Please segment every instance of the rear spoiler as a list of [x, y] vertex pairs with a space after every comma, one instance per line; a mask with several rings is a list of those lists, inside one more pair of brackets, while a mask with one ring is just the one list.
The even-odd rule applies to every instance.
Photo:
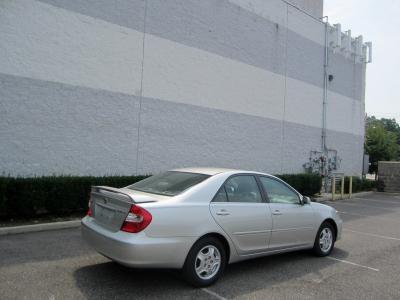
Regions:
[[[108, 197], [113, 197], [123, 201], [129, 200], [129, 202], [135, 203], [135, 200], [127, 193], [121, 191], [120, 189], [111, 187], [103, 186], [92, 186], [91, 189], [91, 194], [99, 196]], [[115, 193], [112, 196], [107, 193]], [[105, 193], [101, 192], [103, 191], [107, 192]]]

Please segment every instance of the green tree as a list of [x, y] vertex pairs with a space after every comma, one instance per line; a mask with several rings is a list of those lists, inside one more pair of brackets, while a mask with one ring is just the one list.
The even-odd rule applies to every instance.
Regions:
[[365, 149], [369, 155], [371, 164], [369, 170], [370, 173], [377, 173], [378, 161], [387, 161], [399, 159], [400, 147], [398, 143], [397, 145], [398, 137], [397, 133], [387, 130], [382, 122], [373, 117], [374, 119], [367, 120], [366, 124], [367, 126], [366, 130]]
[[396, 135], [396, 141], [400, 146], [400, 127], [398, 123], [397, 123], [395, 119], [388, 119], [382, 118], [381, 120], [382, 124], [387, 131], [392, 132]]
[[366, 119], [366, 127], [367, 129], [369, 125], [376, 125], [381, 124], [387, 131], [392, 132], [396, 135], [397, 142], [400, 146], [400, 126], [396, 121], [395, 119], [390, 119], [384, 118], [378, 119], [374, 116], [367, 116]]

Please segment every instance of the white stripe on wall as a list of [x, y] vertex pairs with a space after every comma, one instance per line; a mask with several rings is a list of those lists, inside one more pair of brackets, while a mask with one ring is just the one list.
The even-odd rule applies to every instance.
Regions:
[[[124, 93], [132, 95], [140, 95], [140, 88], [143, 33], [36, 1], [15, 0], [4, 2], [0, 8], [0, 54], [0, 72], [20, 76]], [[152, 35], [146, 34], [143, 91], [144, 96], [159, 99], [268, 118], [282, 120], [284, 112], [285, 84], [284, 76], [234, 60]], [[322, 88], [287, 77], [285, 120], [291, 122], [317, 127], [322, 126]], [[330, 91], [328, 99], [328, 129], [359, 135], [363, 134], [361, 110], [362, 103]]]
[[4, 0], [0, 7], [0, 72], [8, 74], [89, 87], [131, 94], [140, 94], [140, 89], [143, 33], [87, 16], [62, 9], [37, 1], [13, 0]]
[[286, 87], [285, 121], [317, 127], [322, 127], [322, 108], [323, 90], [313, 85], [288, 77]]
[[[151, 35], [146, 35], [144, 70], [144, 79], [143, 94], [147, 97], [206, 107], [278, 120], [282, 120], [283, 116], [285, 89], [284, 76], [198, 49]], [[317, 127], [322, 127], [322, 108], [323, 90], [317, 86], [287, 77], [285, 115], [285, 120], [290, 122]], [[328, 116], [327, 129], [361, 135], [360, 126], [360, 102], [333, 92], [328, 93]]]
[[330, 129], [341, 132], [347, 132], [352, 133], [363, 136], [364, 134], [364, 116], [363, 111], [364, 111], [362, 102], [360, 101], [349, 98], [334, 92], [328, 91], [327, 106], [327, 128]]
[[161, 99], [212, 108], [281, 120], [283, 115], [284, 77], [262, 69], [181, 44], [146, 34], [144, 82], [143, 92], [146, 97]]

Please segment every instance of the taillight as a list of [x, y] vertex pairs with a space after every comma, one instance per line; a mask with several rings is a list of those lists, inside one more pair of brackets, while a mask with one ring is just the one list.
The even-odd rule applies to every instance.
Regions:
[[152, 216], [148, 211], [141, 207], [136, 205], [132, 205], [128, 214], [124, 222], [121, 227], [121, 231], [123, 231], [131, 233], [137, 233], [143, 230], [149, 225], [152, 220]]
[[92, 217], [92, 211], [91, 206], [92, 202], [91, 198], [91, 194], [89, 193], [88, 209], [87, 214], [85, 215]]

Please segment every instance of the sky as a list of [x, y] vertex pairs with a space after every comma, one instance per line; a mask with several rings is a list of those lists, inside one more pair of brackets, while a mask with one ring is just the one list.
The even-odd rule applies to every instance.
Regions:
[[363, 35], [364, 42], [371, 41], [373, 45], [372, 48], [372, 63], [367, 65], [366, 88], [366, 114], [387, 118], [395, 118], [400, 124], [400, 72], [400, 39], [400, 0], [324, 0], [324, 15], [328, 15], [330, 24], [340, 23], [342, 26], [342, 31], [352, 30], [352, 37]]

